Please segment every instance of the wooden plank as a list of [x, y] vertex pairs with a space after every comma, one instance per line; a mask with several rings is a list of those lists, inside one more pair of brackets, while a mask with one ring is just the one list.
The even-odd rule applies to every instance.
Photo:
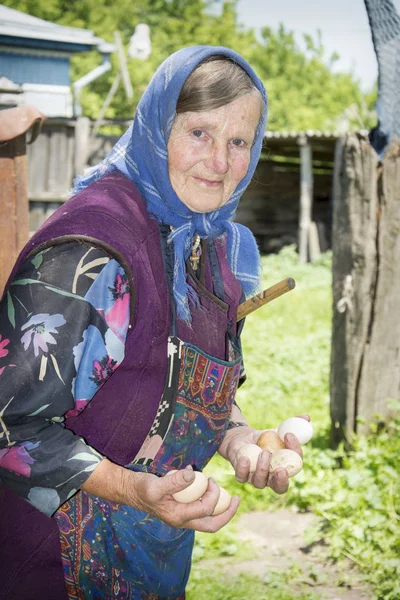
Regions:
[[45, 127], [38, 136], [34, 144], [28, 145], [27, 150], [28, 172], [28, 185], [29, 195], [36, 195], [48, 190], [48, 171], [49, 149], [49, 135], [48, 131]]
[[65, 179], [65, 171], [64, 166], [65, 132], [60, 128], [50, 130], [49, 141], [48, 168], [48, 178], [46, 188], [46, 190], [52, 193], [57, 193], [68, 188], [68, 185]]
[[46, 219], [45, 204], [38, 202], [29, 202], [29, 228], [31, 233], [35, 232]]
[[45, 207], [46, 207], [45, 214], [45, 220], [46, 220], [59, 208], [60, 204], [56, 203], [47, 203]]
[[[76, 133], [76, 129], [71, 127], [66, 128], [67, 134], [67, 152], [65, 168], [65, 174], [67, 186], [67, 192], [70, 192], [75, 175], [75, 168], [74, 163], [76, 147], [75, 137]], [[64, 191], [62, 193], [64, 196]]]
[[62, 204], [70, 197], [70, 194], [63, 193], [61, 194], [49, 192], [44, 192], [34, 195], [30, 195], [29, 200], [33, 203], [38, 202], [42, 203], [55, 202]]

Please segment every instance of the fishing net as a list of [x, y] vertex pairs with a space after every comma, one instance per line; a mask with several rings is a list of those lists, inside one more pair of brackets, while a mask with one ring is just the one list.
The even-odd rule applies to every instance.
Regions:
[[370, 133], [370, 142], [381, 159], [394, 135], [400, 139], [400, 17], [394, 5], [392, 0], [364, 0], [368, 15], [374, 47], [378, 62], [378, 98], [376, 108], [378, 119], [378, 124]]

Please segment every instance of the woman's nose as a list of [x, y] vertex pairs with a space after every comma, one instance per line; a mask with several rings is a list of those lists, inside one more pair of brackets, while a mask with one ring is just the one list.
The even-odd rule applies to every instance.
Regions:
[[225, 144], [219, 144], [215, 143], [211, 149], [211, 151], [206, 163], [207, 168], [218, 174], [224, 174], [228, 171], [229, 167], [228, 156], [228, 149]]

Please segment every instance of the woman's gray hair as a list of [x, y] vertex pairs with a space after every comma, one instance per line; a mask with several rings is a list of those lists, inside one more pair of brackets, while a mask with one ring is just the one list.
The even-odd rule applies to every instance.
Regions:
[[260, 108], [262, 104], [262, 98], [260, 93], [249, 76], [243, 68], [233, 61], [222, 55], [214, 55], [199, 64], [184, 83], [176, 107], [176, 113], [193, 112], [201, 112], [216, 109], [229, 103], [249, 93], [256, 93], [260, 99]]

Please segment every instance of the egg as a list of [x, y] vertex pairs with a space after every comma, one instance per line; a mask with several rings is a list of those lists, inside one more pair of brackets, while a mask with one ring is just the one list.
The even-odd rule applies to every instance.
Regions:
[[225, 488], [221, 487], [220, 488], [220, 493], [218, 501], [216, 506], [212, 514], [213, 516], [218, 515], [225, 511], [229, 506], [230, 504], [231, 498], [229, 494]]
[[301, 445], [305, 444], [312, 438], [313, 434], [313, 428], [310, 422], [302, 418], [298, 417], [291, 417], [282, 422], [278, 429], [278, 434], [282, 441], [284, 441], [284, 437], [286, 433], [291, 433], [295, 435]]
[[263, 432], [262, 432], [257, 441], [257, 445], [264, 450], [268, 450], [269, 452], [273, 452], [279, 449], [285, 448], [285, 445], [276, 432], [272, 430], [268, 430]]
[[246, 444], [239, 449], [236, 455], [237, 463], [241, 457], [246, 457], [250, 459], [250, 471], [255, 471], [256, 469], [259, 454], [263, 451], [258, 445], [254, 444]]
[[281, 449], [276, 451], [271, 455], [270, 464], [270, 471], [273, 472], [279, 468], [283, 468], [287, 469], [289, 477], [296, 475], [302, 468], [303, 463], [302, 459], [299, 454], [292, 450], [288, 449]]
[[[180, 503], [189, 503], [197, 500], [203, 496], [207, 489], [208, 485], [208, 479], [202, 472], [196, 471], [194, 473], [195, 477], [194, 481], [186, 488], [180, 491], [173, 494], [172, 495], [175, 500]], [[176, 472], [176, 470], [172, 470], [167, 474], [170, 475]]]

